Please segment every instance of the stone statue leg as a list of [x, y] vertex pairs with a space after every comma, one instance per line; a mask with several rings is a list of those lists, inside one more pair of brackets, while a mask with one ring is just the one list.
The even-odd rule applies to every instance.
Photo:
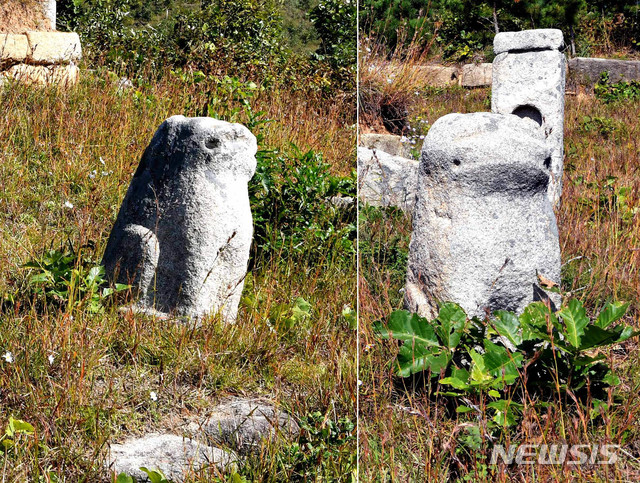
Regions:
[[153, 306], [155, 274], [159, 256], [159, 248], [158, 239], [152, 231], [140, 225], [129, 224], [123, 229], [118, 250], [119, 255], [118, 266], [119, 271], [117, 279], [121, 283], [130, 284], [136, 290], [139, 297], [138, 305]]

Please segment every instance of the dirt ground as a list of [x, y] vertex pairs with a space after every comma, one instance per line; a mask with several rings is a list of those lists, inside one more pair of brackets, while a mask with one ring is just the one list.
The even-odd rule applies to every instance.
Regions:
[[23, 33], [31, 30], [48, 31], [52, 30], [49, 21], [45, 17], [41, 7], [37, 0], [0, 0], [0, 33]]

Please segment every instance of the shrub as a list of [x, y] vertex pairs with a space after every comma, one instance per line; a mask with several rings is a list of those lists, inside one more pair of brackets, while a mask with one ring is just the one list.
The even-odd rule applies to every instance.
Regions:
[[337, 177], [330, 174], [328, 165], [322, 161], [322, 155], [311, 150], [303, 152], [293, 144], [289, 153], [272, 150], [262, 150], [257, 153], [258, 166], [256, 174], [250, 182], [249, 189], [255, 229], [254, 238], [257, 252], [263, 256], [269, 256], [284, 250], [290, 253], [304, 254], [312, 260], [325, 257], [335, 251], [349, 260], [355, 251], [356, 213], [355, 202], [346, 207], [333, 206], [331, 198], [337, 196], [355, 197], [356, 175], [354, 171], [350, 177]]

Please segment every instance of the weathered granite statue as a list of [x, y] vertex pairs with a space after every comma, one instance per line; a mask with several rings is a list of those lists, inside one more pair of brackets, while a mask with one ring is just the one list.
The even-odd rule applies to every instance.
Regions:
[[405, 305], [409, 310], [431, 318], [437, 316], [439, 302], [452, 301], [461, 305], [469, 316], [483, 317], [487, 310], [504, 309], [519, 312], [532, 301], [550, 298], [552, 303], [559, 304], [558, 294], [548, 294], [539, 286], [538, 274], [555, 282], [560, 282], [560, 251], [556, 221], [547, 193], [551, 172], [552, 148], [547, 144], [544, 131], [535, 121], [508, 114], [475, 113], [471, 114], [449, 114], [437, 120], [430, 129], [424, 143], [418, 175], [416, 204], [413, 214], [413, 230], [410, 248], [405, 298]]
[[564, 107], [566, 66], [565, 56], [560, 50], [564, 45], [562, 31], [554, 29], [539, 29], [516, 32], [506, 32], [497, 34], [494, 39], [494, 52], [496, 56], [493, 62], [492, 105], [492, 112], [502, 114], [514, 114], [532, 119], [542, 126], [548, 141], [552, 148], [551, 159], [551, 175], [548, 191], [551, 204], [555, 207], [560, 199], [562, 187]]
[[122, 283], [131, 283], [137, 290], [139, 298], [134, 307], [138, 310], [198, 318], [207, 313], [222, 313], [224, 320], [231, 322], [235, 320], [246, 273], [253, 230], [247, 185], [256, 168], [256, 139], [245, 126], [207, 118], [188, 118], [173, 115], [160, 126], [144, 154], [131, 183], [110, 236], [102, 261], [110, 277]]

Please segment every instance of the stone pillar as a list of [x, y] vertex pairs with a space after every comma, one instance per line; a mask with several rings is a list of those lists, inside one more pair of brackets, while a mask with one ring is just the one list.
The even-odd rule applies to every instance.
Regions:
[[555, 208], [559, 200], [562, 190], [564, 108], [566, 65], [565, 55], [559, 50], [564, 46], [562, 31], [554, 29], [540, 29], [515, 32], [506, 32], [497, 34], [494, 39], [494, 51], [496, 56], [493, 62], [492, 112], [502, 114], [512, 114], [533, 119], [543, 128], [547, 141], [551, 148], [551, 177], [548, 189], [549, 199]]
[[42, 0], [42, 4], [44, 11], [44, 16], [51, 21], [51, 29], [56, 30], [56, 0]]

